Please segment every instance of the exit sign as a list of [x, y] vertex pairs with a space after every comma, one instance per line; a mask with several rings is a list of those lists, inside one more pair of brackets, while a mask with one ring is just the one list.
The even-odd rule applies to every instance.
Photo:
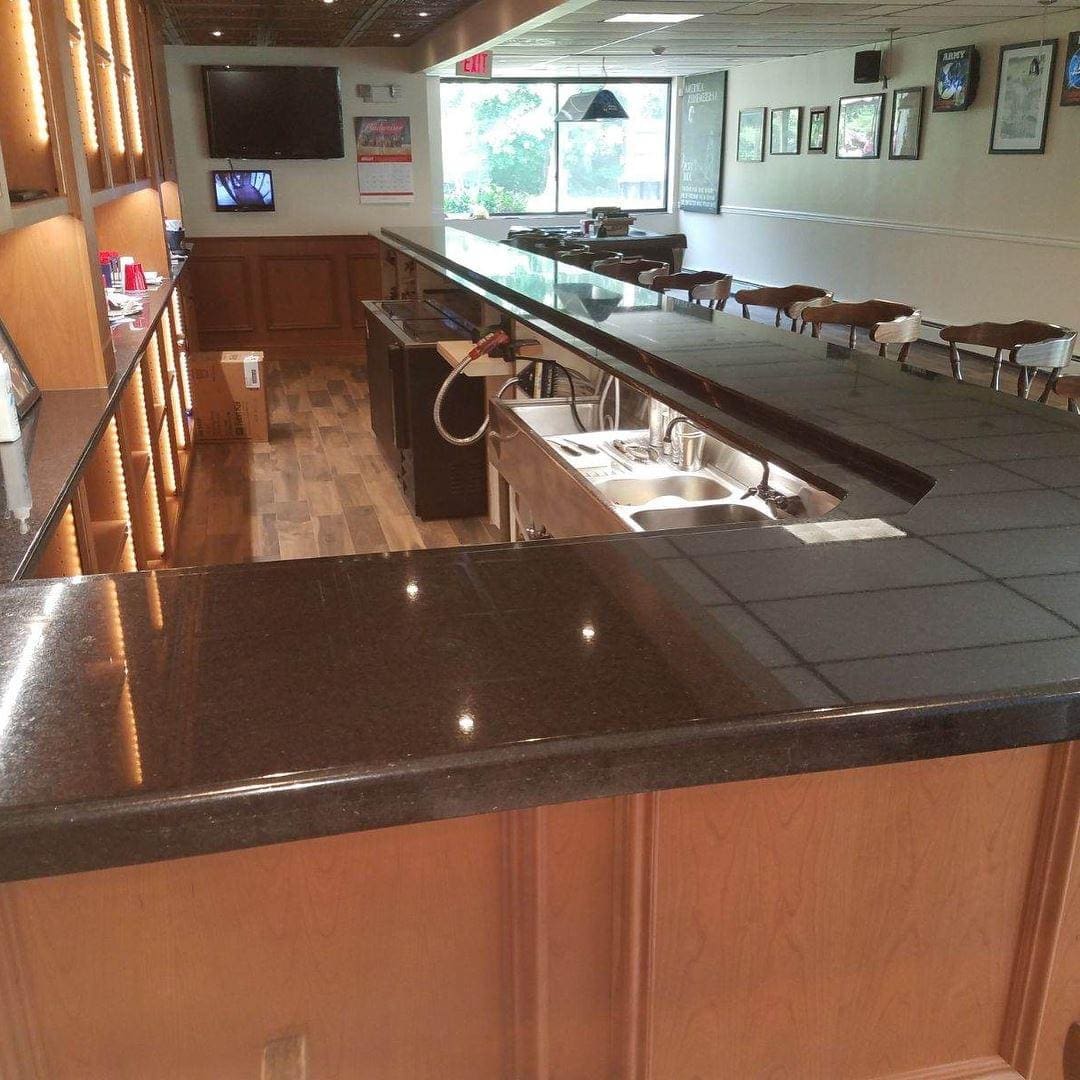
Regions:
[[460, 77], [465, 77], [491, 79], [492, 75], [492, 51], [483, 51], [458, 61], [456, 65], [456, 74]]

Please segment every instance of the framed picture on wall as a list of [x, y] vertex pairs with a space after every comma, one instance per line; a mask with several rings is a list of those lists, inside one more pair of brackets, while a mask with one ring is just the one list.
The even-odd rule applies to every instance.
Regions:
[[770, 116], [770, 155], [795, 155], [800, 153], [802, 106], [773, 109]]
[[40, 391], [28, 368], [26, 367], [16, 346], [3, 324], [0, 322], [0, 356], [8, 365], [10, 370], [13, 390], [19, 417], [25, 416], [41, 396]]
[[1069, 33], [1066, 49], [1062, 90], [1060, 102], [1062, 106], [1080, 106], [1080, 30]]
[[819, 106], [808, 109], [808, 122], [807, 126], [808, 132], [807, 153], [825, 153], [827, 144], [829, 115], [830, 110], [828, 106]]
[[737, 151], [737, 162], [760, 162], [764, 160], [764, 137], [767, 111], [765, 107], [758, 107], [739, 111]]
[[979, 81], [980, 55], [974, 44], [940, 50], [937, 55], [934, 82], [932, 111], [937, 112], [954, 112], [966, 110], [973, 102]]
[[920, 157], [921, 133], [925, 88], [922, 86], [893, 90], [889, 153], [890, 160], [916, 160]]
[[1027, 42], [1003, 46], [1000, 51], [998, 82], [995, 98], [990, 147], [990, 153], [1044, 153], [1051, 95], [1058, 41]]
[[841, 98], [839, 102], [836, 141], [836, 157], [844, 159], [874, 159], [880, 157], [882, 118], [885, 95], [880, 93], [854, 96]]

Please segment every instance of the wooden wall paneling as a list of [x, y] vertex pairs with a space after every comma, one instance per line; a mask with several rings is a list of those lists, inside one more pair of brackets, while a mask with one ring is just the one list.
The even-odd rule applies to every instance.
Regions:
[[154, 143], [159, 163], [158, 167], [161, 178], [169, 183], [176, 200], [171, 206], [169, 198], [165, 198], [167, 217], [180, 218], [175, 146], [168, 95], [164, 43], [160, 22], [155, 10], [147, 5], [141, 5], [141, 11], [146, 38], [147, 80], [148, 95], [143, 99], [149, 103], [152, 99], [152, 115], [154, 122]]
[[157, 360], [160, 371], [164, 396], [165, 421], [160, 434], [160, 460], [164, 480], [166, 512], [163, 522], [165, 530], [166, 557], [172, 554], [181, 505], [182, 489], [181, 463], [178, 446], [180, 430], [177, 426], [178, 402], [174, 371], [170, 369], [168, 358], [171, 347], [165, 325], [160, 322], [157, 334]]
[[370, 236], [342, 237], [197, 238], [192, 259], [188, 338], [201, 350], [260, 349], [277, 358], [304, 357], [312, 354], [356, 356], [363, 351], [364, 325], [358, 309], [359, 300], [381, 293], [381, 283], [374, 271], [377, 251], [376, 241]]
[[92, 73], [101, 107], [102, 140], [109, 166], [110, 186], [115, 187], [130, 183], [134, 178], [131, 173], [127, 156], [122, 104], [109, 6], [109, 0], [86, 0], [83, 7], [84, 27], [89, 29], [92, 41], [91, 58]]
[[236, 340], [241, 340], [256, 330], [254, 289], [249, 260], [241, 254], [225, 255], [204, 255], [200, 253], [191, 259], [190, 278], [185, 291], [194, 314], [185, 314], [189, 327], [196, 326], [198, 334], [196, 350], [216, 348], [209, 342], [216, 337], [228, 336]]
[[152, 336], [140, 364], [143, 394], [150, 423], [151, 468], [154, 480], [158, 517], [162, 532], [163, 557], [167, 559], [172, 549], [172, 539], [168, 532], [170, 513], [169, 500], [172, 494], [173, 484], [169, 472], [171, 465], [171, 451], [164, 444], [167, 420], [167, 414], [156, 339]]
[[335, 260], [327, 253], [314, 253], [309, 255], [268, 253], [260, 256], [260, 267], [266, 331], [270, 332], [289, 331], [342, 330], [342, 315], [338, 302], [339, 278], [335, 273]]
[[82, 569], [84, 574], [95, 574], [103, 571], [99, 565], [93, 537], [93, 525], [84, 480], [80, 479], [73, 492], [71, 506]]
[[[150, 464], [149, 448], [142, 444], [142, 421], [123, 401], [115, 419], [123, 466], [125, 490], [132, 542], [137, 569], [146, 569], [156, 556], [151, 535], [151, 524], [145, 498]], [[124, 400], [129, 397], [125, 391]]]
[[501, 817], [487, 815], [105, 871], [1, 885], [0, 903], [16, 969], [0, 1030], [0, 1062], [19, 1061], [4, 1080], [83, 1080], [90, 1076], [121, 1080], [202, 1080], [257, 1076], [266, 1045], [287, 1036], [305, 1040], [310, 1078], [321, 1080], [501, 1080], [507, 1051], [503, 1019], [505, 989], [502, 941], [504, 850]]
[[61, 389], [103, 386], [107, 382], [99, 317], [82, 223], [73, 217], [61, 216], [0, 236], [0, 316], [42, 389]]
[[127, 385], [121, 399], [119, 417], [127, 467], [126, 478], [137, 560], [140, 569], [156, 566], [164, 556], [165, 544], [159, 508], [156, 472], [152, 448], [151, 425], [153, 418], [147, 411], [140, 360]]
[[[83, 571], [73, 511], [70, 503], [63, 512], [55, 529], [43, 547], [35, 563], [33, 576], [40, 578], [71, 577], [80, 576]], [[6, 1075], [1, 1069], [0, 1075]]]
[[151, 172], [150, 163], [155, 157], [153, 145], [153, 124], [147, 125], [144, 104], [152, 103], [152, 95], [147, 84], [146, 62], [148, 45], [141, 7], [135, 0], [112, 0], [111, 8], [114, 38], [121, 67], [120, 76], [121, 94], [129, 160], [133, 180], [150, 178], [159, 179], [159, 172], [155, 169]]
[[994, 1056], [998, 1053], [1051, 749], [1035, 747], [1016, 751], [663, 793], [658, 817], [651, 1075], [728, 1077], [797, 1076], [802, 1080], [878, 1077]]
[[107, 426], [100, 442], [90, 456], [82, 478], [82, 485], [85, 495], [97, 571], [104, 573], [135, 568], [129, 543], [132, 529], [125, 472], [115, 417]]
[[0, 140], [3, 144], [7, 184], [10, 189], [43, 190], [48, 197], [60, 192], [60, 179], [54, 154], [51, 108], [47, 91], [47, 74], [41, 16], [37, 0], [19, 0], [6, 4], [0, 18]]
[[151, 187], [146, 187], [94, 207], [94, 218], [99, 249], [117, 251], [124, 255], [130, 255], [143, 264], [144, 269], [155, 271], [167, 277], [169, 270], [168, 253], [164, 233], [164, 219], [159, 192]]
[[105, 131], [101, 103], [96, 80], [93, 75], [94, 59], [93, 43], [81, 0], [66, 0], [64, 31], [67, 35], [77, 119], [77, 123], [72, 122], [71, 131], [80, 135], [90, 190], [97, 191], [108, 187], [110, 183], [107, 154], [104, 147]]
[[1022, 1075], [1033, 1080], [1061, 1080], [1069, 1030], [1080, 1018], [1080, 747], [1073, 741], [1053, 748], [1040, 831], [1040, 845], [1032, 865], [1031, 881], [1003, 1041], [1003, 1053]]

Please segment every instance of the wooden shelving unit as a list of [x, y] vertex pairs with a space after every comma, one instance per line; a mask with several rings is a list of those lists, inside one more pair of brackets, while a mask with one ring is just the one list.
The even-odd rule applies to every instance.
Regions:
[[[164, 235], [164, 218], [181, 216], [165, 85], [163, 41], [156, 13], [148, 0], [7, 0], [0, 16], [0, 316], [46, 395], [61, 390], [110, 387], [109, 416], [62, 508], [54, 514], [53, 534], [39, 544], [34, 571], [42, 577], [166, 566], [179, 518], [190, 442], [183, 325]], [[111, 330], [97, 253], [105, 249], [120, 251], [167, 278], [169, 284], [149, 294], [140, 329]]]

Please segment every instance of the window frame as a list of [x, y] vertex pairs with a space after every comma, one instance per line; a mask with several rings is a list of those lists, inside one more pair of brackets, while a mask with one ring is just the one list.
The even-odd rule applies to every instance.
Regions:
[[[558, 110], [559, 87], [566, 86], [632, 84], [667, 85], [667, 106], [665, 130], [665, 165], [661, 206], [627, 210], [629, 214], [669, 213], [671, 198], [672, 132], [673, 124], [672, 107], [675, 78], [653, 77], [593, 77], [556, 78], [539, 76], [517, 78], [508, 77], [487, 79], [460, 77], [439, 78], [440, 84], [499, 84], [512, 85], [535, 84], [553, 84], [556, 88], [556, 114]], [[526, 211], [489, 214], [493, 218], [528, 218], [551, 217], [581, 218], [584, 211], [556, 211]], [[553, 119], [554, 129], [554, 158], [555, 204], [558, 208], [560, 185], [560, 129], [563, 125]], [[442, 113], [440, 92], [440, 139], [442, 134]]]

